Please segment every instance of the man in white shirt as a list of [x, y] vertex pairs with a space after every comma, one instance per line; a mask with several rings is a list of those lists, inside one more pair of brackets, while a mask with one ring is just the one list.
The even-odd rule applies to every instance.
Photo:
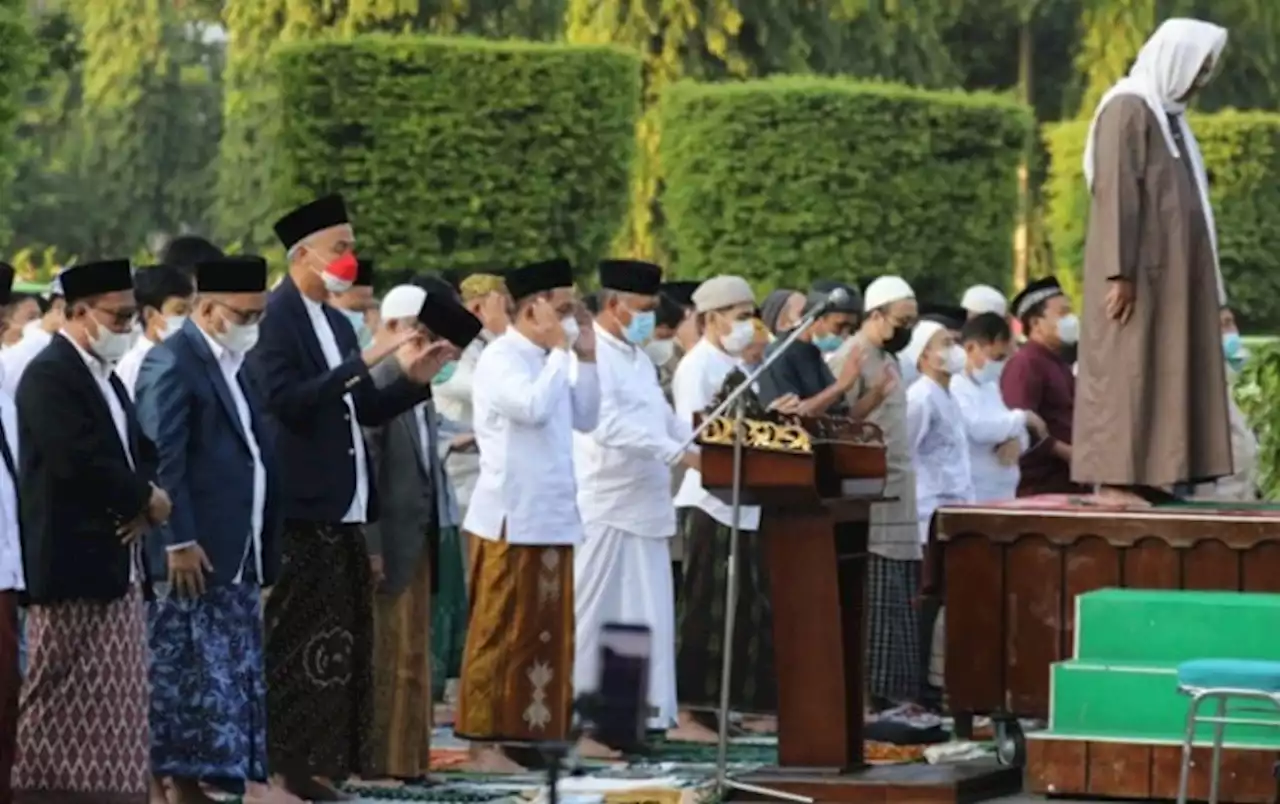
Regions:
[[27, 366], [50, 342], [53, 335], [61, 329], [64, 323], [65, 300], [60, 278], [55, 276], [50, 286], [48, 308], [37, 321], [29, 322], [24, 329], [22, 338], [12, 346], [0, 351], [0, 390], [16, 399], [18, 385]]
[[116, 373], [124, 384], [127, 391], [134, 397], [139, 371], [146, 356], [155, 345], [178, 332], [189, 314], [193, 303], [194, 285], [190, 276], [174, 266], [159, 265], [138, 270], [135, 274], [135, 296], [140, 312], [142, 332], [133, 345], [116, 366]]
[[266, 796], [266, 708], [260, 590], [271, 586], [278, 571], [279, 501], [271, 444], [263, 429], [262, 402], [255, 386], [242, 370], [245, 353], [254, 347], [266, 303], [267, 264], [260, 257], [240, 256], [200, 263], [195, 269], [201, 291], [191, 317], [157, 348], [150, 350], [140, 369], [136, 395], [140, 425], [158, 453], [157, 478], [175, 500], [175, 514], [168, 525], [148, 537], [149, 576], [156, 582], [155, 599], [149, 603], [151, 761], [154, 774], [169, 779], [178, 804], [201, 804], [208, 800], [200, 788], [201, 777], [248, 784], [250, 799]]
[[[8, 395], [0, 391], [0, 477], [0, 801], [11, 801], [11, 772], [15, 757], [19, 697], [21, 645], [18, 598], [25, 588], [23, 571], [17, 491], [18, 432], [16, 407]], [[11, 266], [0, 263], [0, 306], [8, 303], [15, 274]]]
[[677, 418], [664, 397], [653, 362], [643, 348], [653, 331], [662, 271], [656, 264], [612, 259], [600, 264], [600, 308], [595, 325], [601, 398], [599, 425], [590, 435], [575, 435], [574, 461], [585, 540], [575, 552], [576, 663], [575, 688], [578, 692], [599, 689], [601, 627], [610, 622], [648, 625], [652, 635], [648, 698], [650, 728], [665, 730], [676, 725], [675, 622], [670, 543], [677, 527], [670, 485], [670, 466], [677, 462], [697, 467], [698, 453], [683, 446], [692, 428]]
[[[682, 706], [677, 728], [669, 732], [670, 739], [704, 742], [716, 741], [715, 722], [708, 715], [718, 707], [720, 696], [725, 580], [733, 519], [732, 508], [705, 489], [699, 469], [687, 469], [675, 499], [687, 538], [682, 595], [682, 611], [678, 627], [677, 683]], [[732, 371], [742, 371], [741, 356], [756, 339], [754, 319], [755, 299], [750, 285], [741, 277], [724, 275], [704, 281], [692, 295], [696, 311], [703, 324], [703, 337], [685, 354], [675, 372], [672, 385], [677, 420], [691, 428], [694, 414], [708, 412]], [[731, 680], [730, 702], [735, 711], [767, 715], [775, 714], [777, 697], [768, 568], [756, 533], [760, 524], [759, 506], [741, 507], [738, 579], [739, 598], [734, 643], [734, 676]]]
[[474, 536], [471, 571], [471, 615], [464, 654], [455, 734], [473, 742], [475, 766], [492, 770], [518, 771], [520, 766], [500, 744], [566, 740], [572, 719], [574, 646], [573, 549], [582, 539], [572, 455], [572, 433], [596, 429], [601, 397], [595, 361], [596, 335], [574, 292], [572, 270], [565, 260], [552, 260], [511, 271], [505, 280], [517, 308], [510, 328], [482, 352], [473, 380], [474, 425], [482, 467], [463, 529]]

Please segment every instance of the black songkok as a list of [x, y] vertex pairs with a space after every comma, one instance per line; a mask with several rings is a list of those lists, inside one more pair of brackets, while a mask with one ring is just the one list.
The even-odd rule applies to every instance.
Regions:
[[242, 256], [230, 256], [200, 262], [196, 264], [196, 282], [198, 293], [257, 293], [266, 291], [268, 273], [266, 260], [260, 257], [246, 255]]
[[357, 274], [353, 284], [354, 287], [372, 287], [373, 283], [375, 264], [372, 259], [360, 258], [357, 263]]
[[662, 270], [660, 266], [648, 262], [631, 260], [605, 260], [600, 263], [599, 270], [600, 285], [603, 289], [649, 296], [656, 295], [661, 287]]
[[1047, 300], [1058, 296], [1065, 295], [1056, 277], [1049, 276], [1032, 281], [1019, 293], [1013, 298], [1012, 309], [1015, 317], [1021, 319], [1033, 307]]
[[530, 264], [513, 270], [506, 275], [506, 284], [514, 302], [531, 296], [558, 288], [568, 288], [574, 285], [572, 270], [568, 261], [562, 258]]
[[274, 225], [274, 230], [287, 251], [313, 233], [350, 222], [342, 195], [334, 194], [316, 200], [295, 209], [279, 219]]
[[433, 333], [447, 340], [459, 349], [465, 349], [483, 329], [483, 324], [451, 295], [438, 291], [428, 290], [418, 315], [419, 322]]
[[130, 261], [126, 259], [116, 259], [74, 265], [64, 270], [59, 276], [65, 301], [69, 305], [83, 299], [108, 293], [133, 289], [133, 276]]

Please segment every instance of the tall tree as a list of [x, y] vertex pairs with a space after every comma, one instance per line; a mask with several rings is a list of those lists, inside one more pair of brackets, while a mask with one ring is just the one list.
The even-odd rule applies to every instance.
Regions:
[[[36, 63], [35, 41], [30, 29], [25, 0], [0, 0], [0, 55], [0, 199], [12, 199], [9, 190], [11, 182], [17, 172], [20, 161], [16, 152], [16, 138], [22, 106]], [[0, 242], [7, 241], [10, 230], [9, 209], [0, 208]]]

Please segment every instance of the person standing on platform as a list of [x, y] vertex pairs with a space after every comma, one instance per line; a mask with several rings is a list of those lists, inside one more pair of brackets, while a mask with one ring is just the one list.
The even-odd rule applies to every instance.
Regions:
[[654, 366], [641, 347], [652, 336], [662, 271], [657, 265], [627, 260], [609, 260], [600, 264], [601, 308], [595, 324], [601, 401], [598, 427], [589, 434], [575, 435], [574, 460], [585, 539], [575, 552], [576, 657], [574, 667], [574, 687], [577, 692], [599, 689], [600, 633], [606, 622], [644, 624], [651, 629], [653, 639], [649, 675], [649, 728], [664, 731], [676, 725], [675, 618], [669, 542], [677, 528], [668, 467], [677, 462], [697, 468], [698, 453], [684, 446], [692, 431], [687, 423], [679, 421], [663, 397]]
[[885, 495], [893, 500], [872, 504], [868, 542], [867, 586], [868, 594], [866, 684], [872, 709], [887, 710], [915, 702], [921, 690], [917, 613], [915, 608], [922, 552], [919, 536], [915, 475], [911, 465], [906, 416], [906, 394], [898, 355], [908, 344], [920, 310], [912, 287], [898, 276], [881, 276], [869, 284], [864, 292], [864, 317], [859, 331], [833, 355], [833, 372], [839, 377], [847, 360], [861, 360], [859, 378], [848, 395], [852, 416], [876, 424], [884, 434], [888, 465]]
[[1032, 445], [1021, 457], [1018, 497], [1079, 492], [1081, 488], [1071, 482], [1070, 471], [1072, 456], [1075, 379], [1064, 350], [1078, 341], [1080, 323], [1071, 310], [1071, 303], [1054, 276], [1030, 282], [1013, 300], [1013, 309], [1027, 338], [1026, 343], [1010, 357], [1000, 378], [1001, 393], [1007, 408], [1034, 412], [1045, 424], [1048, 435]]
[[1226, 303], [1207, 175], [1201, 153], [1185, 114], [1188, 102], [1211, 78], [1228, 38], [1226, 29], [1194, 19], [1166, 19], [1140, 50], [1131, 70], [1099, 102], [1086, 144], [1083, 169], [1092, 194], [1083, 271], [1083, 323], [1070, 477], [1077, 484], [1097, 486], [1099, 499], [1107, 503], [1144, 506], [1177, 499], [1171, 489], [1228, 476], [1233, 471], [1226, 377], [1220, 345], [1219, 311]]
[[[378, 426], [430, 397], [430, 380], [451, 355], [447, 344], [426, 344], [409, 332], [361, 351], [349, 320], [325, 302], [329, 295], [348, 291], [357, 274], [354, 233], [341, 196], [328, 196], [295, 209], [275, 223], [275, 231], [288, 252], [289, 272], [269, 298], [257, 346], [249, 353], [248, 368], [263, 394], [282, 479], [281, 572], [265, 607], [269, 764], [281, 784], [300, 798], [322, 801], [341, 800], [333, 782], [361, 770], [368, 760], [368, 737], [372, 713], [373, 579], [382, 570], [370, 561], [362, 526], [378, 517], [377, 491], [360, 426]], [[405, 377], [384, 388], [375, 388], [368, 370], [393, 354]]]
[[[45, 794], [61, 802], [138, 802], [148, 790], [148, 717], [147, 654], [143, 598], [150, 584], [141, 561], [140, 539], [151, 527], [166, 523], [172, 510], [168, 495], [152, 482], [156, 472], [151, 445], [141, 433], [129, 395], [111, 368], [129, 348], [137, 313], [129, 261], [113, 260], [76, 265], [61, 275], [68, 310], [65, 327], [27, 367], [18, 391], [22, 551], [28, 602], [29, 667], [22, 694], [18, 741], [21, 749], [13, 775], [15, 788]], [[150, 791], [151, 804], [164, 804], [164, 792], [156, 784]]]
[[173, 266], [158, 265], [135, 272], [135, 296], [139, 309], [143, 331], [116, 367], [116, 372], [132, 398], [135, 394], [138, 375], [145, 357], [155, 345], [177, 333], [182, 327], [192, 307], [194, 291], [193, 278]]
[[59, 275], [53, 279], [50, 285], [49, 307], [38, 322], [30, 324], [25, 328], [22, 339], [11, 347], [0, 351], [0, 390], [16, 399], [18, 385], [27, 366], [51, 341], [54, 335], [60, 331], [65, 321], [65, 299]]
[[[431, 647], [438, 630], [432, 611], [432, 596], [442, 585], [444, 573], [460, 574], [461, 561], [455, 550], [452, 565], [440, 564], [444, 531], [457, 527], [457, 506], [439, 448], [438, 417], [432, 400], [426, 400], [378, 428], [365, 428], [375, 479], [380, 492], [380, 519], [365, 529], [370, 556], [377, 556], [384, 573], [375, 590], [373, 761], [369, 771], [371, 777], [413, 782], [426, 778], [429, 770], [434, 674], [448, 672], [447, 666], [435, 667]], [[444, 339], [461, 351], [481, 332], [482, 324], [453, 298], [452, 289], [441, 280], [442, 292], [430, 292], [414, 285], [400, 285], [388, 291], [380, 307], [381, 339], [395, 339], [403, 329], [414, 330], [430, 340]], [[392, 384], [401, 376], [397, 364], [387, 360], [372, 369], [372, 378], [381, 388]]]
[[[0, 802], [12, 802], [11, 773], [14, 764], [19, 714], [19, 692], [21, 684], [21, 638], [19, 614], [19, 600], [25, 590], [18, 499], [18, 424], [15, 404], [8, 395], [0, 390], [0, 458], [4, 459], [0, 471]], [[8, 304], [15, 273], [11, 267], [0, 263], [0, 305]]]
[[148, 561], [158, 593], [149, 604], [151, 766], [155, 775], [169, 779], [178, 804], [198, 804], [209, 800], [200, 787], [202, 777], [247, 784], [250, 799], [267, 797], [266, 690], [264, 677], [261, 590], [270, 587], [278, 573], [279, 488], [256, 387], [241, 369], [247, 352], [254, 347], [266, 302], [267, 264], [260, 257], [238, 256], [198, 263], [195, 273], [200, 289], [192, 314], [160, 348], [150, 350], [140, 369], [136, 393], [139, 420], [144, 433], [157, 449], [159, 482], [172, 493], [176, 512], [166, 527], [153, 531], [148, 540]]
[[980, 314], [968, 320], [962, 329], [961, 340], [966, 356], [965, 371], [951, 377], [950, 391], [957, 404], [965, 426], [975, 501], [980, 502], [1010, 501], [1016, 497], [1020, 474], [1018, 466], [1019, 458], [1031, 445], [1031, 434], [1039, 441], [1047, 434], [1044, 423], [1035, 412], [1020, 409], [1010, 410], [1005, 404], [1000, 392], [1000, 380], [1012, 347], [1012, 333], [1004, 317], [993, 312]]
[[[727, 567], [734, 511], [705, 489], [699, 468], [688, 468], [674, 504], [685, 512], [681, 526], [686, 532], [687, 549], [678, 625], [677, 688], [682, 706], [677, 727], [669, 733], [669, 739], [699, 742], [716, 742], [714, 712], [719, 706], [723, 651], [732, 650], [733, 675], [728, 696], [733, 710], [767, 718], [776, 713], [777, 695], [768, 568], [759, 536], [760, 507], [743, 505], [739, 510], [738, 597], [733, 645], [723, 645]], [[682, 425], [692, 427], [695, 414], [707, 413], [724, 388], [726, 378], [735, 371], [743, 372], [740, 357], [755, 339], [754, 295], [749, 284], [739, 276], [723, 275], [706, 280], [693, 295], [704, 336], [683, 356], [673, 381], [676, 418]]]
[[464, 656], [455, 734], [472, 742], [474, 766], [487, 770], [516, 772], [522, 768], [502, 744], [562, 741], [568, 738], [573, 714], [572, 683], [574, 651], [573, 550], [582, 538], [572, 458], [572, 433], [593, 431], [598, 424], [600, 401], [594, 329], [576, 297], [570, 263], [559, 258], [510, 271], [505, 280], [516, 306], [511, 328], [482, 352], [473, 380], [475, 428], [482, 469], [463, 528], [475, 537], [470, 572], [471, 615]]

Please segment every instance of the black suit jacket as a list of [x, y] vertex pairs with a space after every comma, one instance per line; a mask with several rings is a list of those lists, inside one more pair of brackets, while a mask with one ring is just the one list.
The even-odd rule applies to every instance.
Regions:
[[[360, 426], [378, 426], [431, 396], [429, 387], [402, 378], [381, 389], [376, 387], [362, 358], [354, 329], [348, 320], [326, 304], [322, 308], [344, 361], [330, 370], [298, 287], [287, 276], [271, 294], [257, 345], [248, 355], [247, 363], [265, 397], [267, 413], [276, 435], [275, 451], [283, 483], [283, 517], [314, 522], [340, 523], [349, 508], [356, 487], [355, 452], [350, 417], [342, 396], [351, 393]], [[374, 472], [365, 450], [369, 487], [368, 522], [377, 520], [378, 506]]]
[[135, 468], [131, 465], [119, 438], [107, 402], [76, 346], [63, 335], [55, 335], [49, 345], [26, 367], [17, 390], [23, 563], [29, 603], [46, 604], [76, 599], [115, 600], [128, 592], [131, 550], [121, 545], [116, 529], [145, 510], [149, 502], [155, 462], [153, 449], [141, 434], [134, 410], [121, 382], [112, 374], [116, 395], [125, 411]]

